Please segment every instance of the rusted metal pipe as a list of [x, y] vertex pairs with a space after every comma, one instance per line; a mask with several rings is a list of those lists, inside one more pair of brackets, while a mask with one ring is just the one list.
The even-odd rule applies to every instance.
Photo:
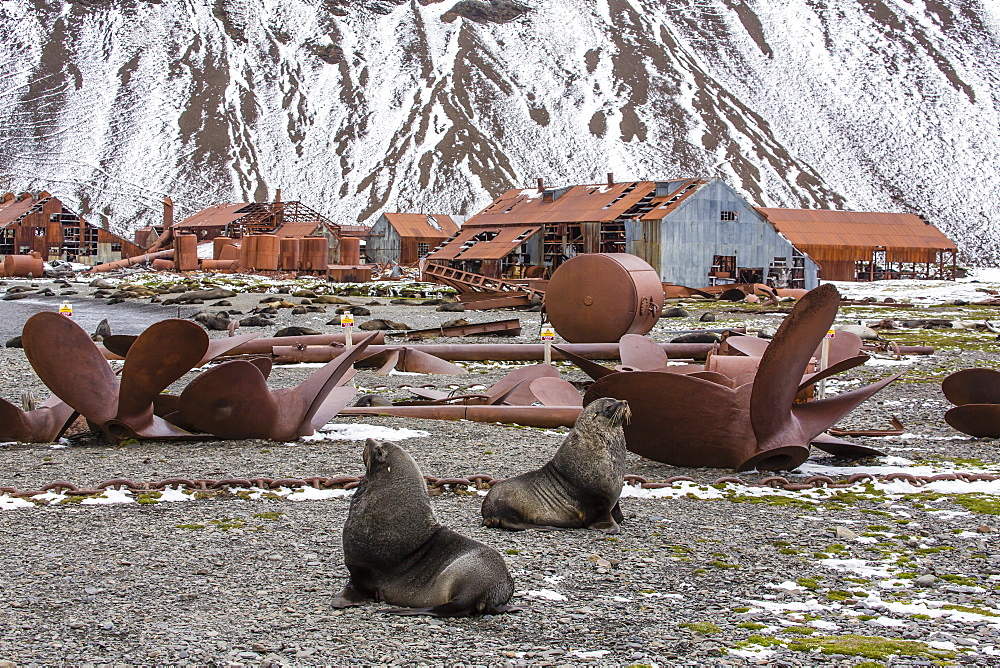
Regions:
[[167, 250], [136, 256], [94, 266], [90, 268], [90, 271], [101, 273], [136, 265], [149, 265], [156, 259], [172, 259], [174, 256], [174, 249]]
[[504, 423], [543, 428], [572, 427], [583, 410], [578, 406], [516, 406], [494, 405], [437, 405], [427, 406], [348, 407], [341, 410], [339, 415], [388, 416], [431, 419], [454, 420], [464, 420], [493, 423]]
[[[544, 359], [544, 344], [419, 344], [406, 347], [450, 361], [539, 361]], [[300, 347], [279, 344], [266, 351], [275, 355], [277, 363], [312, 362], [328, 361], [342, 352], [342, 347], [329, 345]], [[587, 359], [616, 360], [620, 358], [618, 343], [596, 344], [564, 344], [559, 347]], [[665, 351], [671, 360], [688, 359], [705, 359], [714, 344], [683, 344], [661, 343], [660, 347]], [[379, 354], [397, 346], [371, 345], [367, 351], [372, 355]], [[553, 349], [553, 359], [561, 360], [566, 358]], [[250, 343], [258, 343], [274, 339], [259, 339]], [[242, 346], [233, 350], [241, 351]], [[228, 354], [240, 354], [232, 351]]]

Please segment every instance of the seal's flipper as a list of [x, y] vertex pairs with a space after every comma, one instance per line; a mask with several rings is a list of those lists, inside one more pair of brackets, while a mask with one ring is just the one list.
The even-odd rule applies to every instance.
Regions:
[[421, 608], [389, 608], [382, 611], [388, 614], [400, 616], [422, 616], [445, 617], [462, 617], [472, 615], [473, 605], [473, 600], [464, 600], [457, 596], [447, 603], [431, 607]]
[[611, 515], [616, 522], [621, 523], [624, 521], [624, 516], [620, 508], [620, 501], [616, 501], [615, 505], [611, 510]]
[[586, 525], [586, 529], [597, 530], [609, 535], [618, 535], [621, 531], [620, 527], [610, 514], [606, 518], [602, 518], [598, 521]]
[[331, 607], [339, 609], [363, 605], [375, 600], [374, 596], [355, 589], [350, 582], [331, 602]]

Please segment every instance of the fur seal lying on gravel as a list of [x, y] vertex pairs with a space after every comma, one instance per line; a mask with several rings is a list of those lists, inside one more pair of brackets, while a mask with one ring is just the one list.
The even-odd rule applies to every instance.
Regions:
[[367, 472], [356, 490], [343, 531], [343, 546], [346, 565], [350, 573], [349, 582], [331, 604], [337, 609], [379, 600], [402, 607], [387, 612], [407, 615], [458, 616], [512, 612], [519, 608], [506, 605], [514, 592], [514, 583], [499, 552], [439, 524], [431, 507], [425, 481], [417, 464], [409, 454], [396, 444], [368, 439], [362, 452]]
[[617, 534], [623, 517], [618, 502], [623, 483], [626, 451], [623, 424], [632, 415], [626, 402], [610, 398], [602, 398], [592, 402], [585, 408], [551, 460], [539, 469], [497, 482], [491, 488], [482, 505], [483, 525], [511, 530], [567, 528], [585, 528], [599, 530], [609, 534]]

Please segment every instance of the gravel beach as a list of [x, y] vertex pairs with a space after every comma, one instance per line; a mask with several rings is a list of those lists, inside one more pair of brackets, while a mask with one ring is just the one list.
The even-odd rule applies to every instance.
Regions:
[[[883, 336], [936, 346], [935, 355], [897, 359], [885, 353], [829, 383], [834, 393], [904, 371], [906, 375], [847, 416], [840, 428], [886, 428], [894, 415], [906, 426], [901, 437], [847, 439], [884, 450], [886, 457], [849, 463], [817, 451], [799, 471], [782, 474], [794, 483], [819, 474], [843, 481], [853, 472], [871, 473], [873, 480], [841, 488], [788, 491], [754, 486], [768, 474], [739, 474], [742, 483], [716, 484], [729, 470], [676, 468], [629, 455], [628, 472], [654, 482], [685, 475], [692, 480], [656, 490], [626, 487], [621, 503], [626, 518], [618, 537], [583, 531], [509, 533], [480, 527], [480, 494], [462, 489], [432, 495], [432, 505], [441, 522], [502, 552], [516, 583], [518, 614], [460, 619], [388, 616], [380, 603], [339, 611], [328, 605], [347, 579], [340, 540], [350, 496], [311, 499], [308, 494], [218, 493], [206, 498], [173, 494], [83, 500], [64, 495], [32, 503], [0, 494], [4, 566], [0, 573], [0, 666], [301, 666], [399, 663], [437, 665], [932, 665], [1000, 665], [1000, 557], [997, 546], [1000, 481], [943, 481], [918, 487], [884, 476], [900, 471], [922, 476], [956, 471], [1000, 475], [998, 443], [960, 435], [945, 423], [940, 380], [959, 368], [996, 365], [996, 334], [986, 330], [902, 328]], [[330, 477], [363, 473], [360, 435], [376, 426], [411, 453], [427, 476], [512, 476], [548, 461], [567, 430], [381, 417], [338, 417], [338, 431], [292, 443], [257, 441], [145, 442], [111, 446], [91, 438], [73, 437], [61, 444], [1, 444], [0, 485], [30, 491], [59, 480], [86, 487], [117, 478], [149, 483], [176, 477], [191, 479]], [[15, 337], [31, 312], [55, 309], [67, 298], [87, 331], [107, 317], [114, 333], [137, 333], [157, 319], [178, 316], [178, 309], [137, 298], [110, 305], [82, 278], [68, 287], [36, 279], [37, 291], [50, 286], [55, 294], [0, 303], [0, 337]], [[378, 317], [425, 329], [461, 317], [475, 323], [520, 316], [523, 336], [481, 341], [536, 342], [539, 312], [437, 312], [434, 306], [388, 304], [393, 295], [344, 297]], [[777, 327], [783, 315], [747, 305], [685, 301], [688, 317], [663, 318], [651, 336], [667, 342], [675, 331], [744, 325], [751, 331]], [[470, 374], [445, 376], [359, 372], [355, 383], [365, 391], [401, 400], [410, 384], [452, 389], [491, 385], [515, 365], [464, 363]], [[939, 299], [927, 305], [845, 306], [837, 322], [915, 319], [993, 321], [1000, 307], [946, 304]], [[0, 396], [19, 405], [24, 390], [47, 396], [19, 348], [2, 348]], [[225, 299], [233, 306], [183, 305], [180, 316], [235, 309], [247, 314], [268, 294], [299, 305], [296, 283], [285, 294], [275, 284]], [[334, 332], [335, 305], [323, 312], [294, 315], [281, 308], [271, 327], [238, 330], [267, 336], [289, 324]], [[271, 387], [293, 387], [317, 365], [275, 366]], [[575, 366], [559, 366], [572, 382], [588, 379]], [[33, 284], [5, 278], [0, 290]], [[470, 343], [478, 339], [432, 339], [427, 342]], [[121, 284], [149, 279], [140, 275], [113, 280]], [[716, 316], [715, 324], [698, 321], [706, 311]], [[195, 371], [170, 388], [179, 392]]]

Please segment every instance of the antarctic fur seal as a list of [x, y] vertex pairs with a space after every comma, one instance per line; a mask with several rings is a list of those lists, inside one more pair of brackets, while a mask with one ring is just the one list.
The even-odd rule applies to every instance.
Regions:
[[343, 531], [344, 560], [350, 574], [349, 582], [331, 604], [337, 609], [379, 600], [401, 607], [385, 610], [395, 614], [425, 614], [435, 616], [463, 616], [475, 614], [496, 614], [518, 610], [507, 604], [514, 591], [514, 583], [499, 552], [481, 543], [461, 535], [439, 523], [431, 507], [425, 481], [417, 464], [407, 452], [396, 444], [367, 439], [363, 452], [366, 474], [356, 490]]
[[609, 398], [602, 398], [592, 402], [585, 408], [551, 460], [539, 469], [494, 483], [482, 504], [483, 525], [511, 530], [567, 528], [585, 528], [599, 530], [609, 534], [617, 534], [623, 517], [618, 502], [623, 483], [626, 451], [623, 424], [631, 414], [627, 402]]

